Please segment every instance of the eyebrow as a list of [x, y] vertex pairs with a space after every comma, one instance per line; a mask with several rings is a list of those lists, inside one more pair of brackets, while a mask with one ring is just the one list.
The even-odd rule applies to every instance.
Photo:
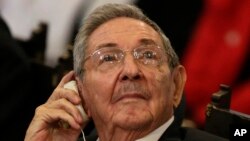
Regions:
[[108, 47], [115, 47], [119, 46], [115, 43], [103, 43], [105, 44], [101, 44], [96, 47], [97, 50], [101, 48]]
[[[139, 44], [142, 45], [158, 45], [154, 40], [146, 38], [143, 38], [139, 40]], [[98, 45], [96, 48], [97, 50], [101, 48], [110, 47], [118, 47], [118, 44], [114, 43], [105, 43]]]
[[139, 43], [142, 45], [158, 45], [154, 40], [146, 38], [143, 38], [139, 40]]

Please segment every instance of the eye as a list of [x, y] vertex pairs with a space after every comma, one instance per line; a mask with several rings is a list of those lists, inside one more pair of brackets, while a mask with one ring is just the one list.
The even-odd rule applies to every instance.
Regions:
[[156, 58], [156, 53], [154, 51], [150, 50], [145, 50], [142, 55], [143, 55], [143, 58], [146, 59], [156, 59], [157, 57]]
[[113, 63], [117, 61], [118, 61], [118, 55], [115, 53], [106, 53], [100, 56], [99, 64], [108, 63]]
[[115, 58], [117, 58], [115, 54], [108, 54], [104, 55], [102, 59], [104, 63], [105, 62], [113, 61], [118, 60]]

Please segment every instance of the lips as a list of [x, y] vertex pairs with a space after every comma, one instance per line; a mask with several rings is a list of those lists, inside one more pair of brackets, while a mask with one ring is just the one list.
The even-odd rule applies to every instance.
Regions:
[[112, 103], [119, 102], [117, 101], [130, 100], [146, 100], [150, 98], [150, 96], [148, 92], [144, 93], [146, 92], [127, 92], [125, 93], [121, 93], [114, 95], [114, 97], [112, 99]]
[[147, 99], [143, 94], [137, 93], [125, 93], [127, 94], [122, 94], [119, 96], [118, 96], [116, 101], [119, 101], [125, 99], [142, 99], [146, 100]]

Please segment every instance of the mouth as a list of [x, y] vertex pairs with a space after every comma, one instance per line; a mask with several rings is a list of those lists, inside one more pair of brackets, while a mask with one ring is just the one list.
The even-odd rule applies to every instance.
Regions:
[[143, 100], [147, 100], [149, 97], [141, 93], [124, 93], [114, 98], [113, 101], [114, 103], [120, 101], [132, 101]]
[[[146, 99], [140, 94], [132, 93], [134, 94], [126, 94], [120, 97], [120, 99], [128, 99], [126, 98], [131, 99], [139, 99], [137, 98], [142, 99]], [[118, 98], [118, 100], [119, 100], [119, 99]]]

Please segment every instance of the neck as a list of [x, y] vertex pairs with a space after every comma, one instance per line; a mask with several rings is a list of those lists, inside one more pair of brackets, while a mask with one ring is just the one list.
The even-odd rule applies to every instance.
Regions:
[[134, 141], [138, 139], [142, 138], [149, 134], [153, 131], [159, 127], [163, 124], [167, 122], [168, 121], [163, 121], [165, 122], [160, 122], [157, 124], [152, 124], [151, 126], [143, 127], [142, 127], [138, 129], [125, 129], [117, 127], [110, 126], [106, 126], [106, 128], [101, 128], [103, 129], [97, 128], [99, 139], [99, 141], [118, 141], [116, 140], [123, 141]]
[[135, 141], [135, 140], [140, 138], [146, 135], [151, 132], [151, 130], [147, 130], [143, 129], [144, 130], [139, 129], [135, 130], [136, 129], [131, 130], [119, 128], [109, 129], [108, 131], [107, 127], [105, 131], [98, 131], [98, 133], [100, 141], [119, 141], [117, 140], [122, 141]]

